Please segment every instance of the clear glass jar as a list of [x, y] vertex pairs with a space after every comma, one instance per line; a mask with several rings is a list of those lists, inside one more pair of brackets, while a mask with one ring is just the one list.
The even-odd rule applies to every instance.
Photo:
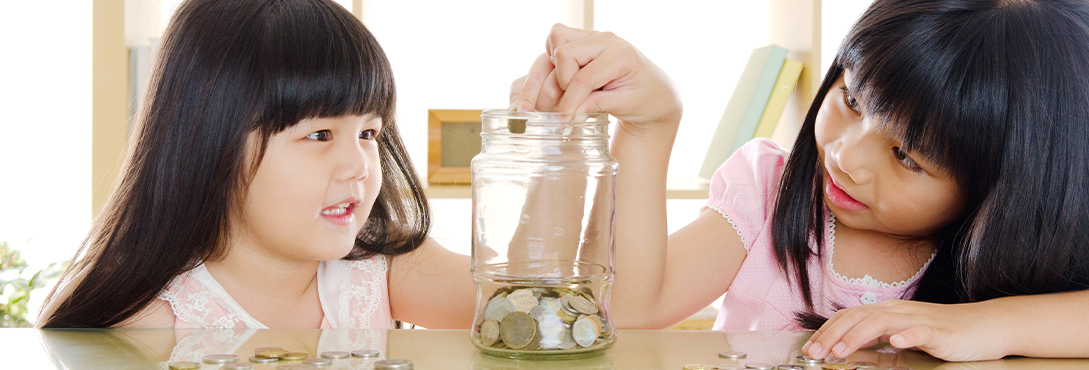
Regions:
[[607, 114], [567, 114], [486, 110], [482, 115], [482, 150], [471, 162], [473, 201], [472, 238], [472, 274], [477, 286], [476, 314], [471, 332], [471, 342], [486, 354], [514, 358], [562, 358], [592, 355], [611, 347], [617, 338], [608, 316], [609, 293], [614, 280], [613, 259], [613, 232], [615, 213], [617, 160], [608, 153], [609, 119]]

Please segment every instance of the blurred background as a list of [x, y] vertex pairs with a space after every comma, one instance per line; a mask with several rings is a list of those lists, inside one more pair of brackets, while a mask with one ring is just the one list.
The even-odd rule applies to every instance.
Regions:
[[[490, 109], [507, 107], [510, 82], [526, 72], [532, 60], [544, 50], [545, 36], [555, 22], [588, 29], [611, 31], [632, 43], [673, 78], [681, 93], [685, 111], [670, 165], [669, 180], [695, 187], [697, 195], [669, 199], [669, 225], [671, 232], [695, 218], [703, 204], [697, 173], [724, 108], [752, 50], [774, 42], [788, 49], [788, 57], [806, 63], [794, 95], [786, 108], [772, 139], [789, 148], [810, 99], [848, 28], [869, 4], [869, 0], [655, 0], [335, 0], [362, 20], [380, 41], [392, 64], [398, 87], [397, 121], [419, 174], [427, 174], [427, 117], [429, 109]], [[61, 262], [72, 258], [116, 179], [131, 124], [159, 37], [181, 0], [56, 0], [0, 2], [0, 312], [8, 326], [30, 325], [12, 318], [33, 318]], [[433, 237], [455, 253], [470, 254], [470, 200], [466, 196], [433, 195], [435, 217]], [[712, 306], [705, 315], [693, 319], [714, 321]]]

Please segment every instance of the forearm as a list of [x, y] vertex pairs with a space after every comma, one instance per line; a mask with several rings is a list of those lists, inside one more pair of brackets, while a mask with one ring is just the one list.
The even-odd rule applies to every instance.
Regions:
[[1089, 357], [1089, 341], [1084, 340], [1089, 328], [1089, 291], [1080, 291], [1067, 293], [1007, 297], [979, 303], [989, 306], [1000, 315], [998, 320], [1007, 342], [1008, 354], [1032, 357], [1071, 357], [1084, 358]]
[[617, 129], [613, 139], [612, 153], [619, 163], [618, 178], [616, 227], [614, 239], [616, 251], [616, 282], [613, 290], [611, 306], [613, 320], [619, 328], [640, 328], [660, 326], [648, 312], [653, 312], [662, 295], [667, 257], [666, 181], [669, 158], [676, 132], [678, 122], [666, 122], [661, 124], [647, 125], [637, 132], [622, 125]]

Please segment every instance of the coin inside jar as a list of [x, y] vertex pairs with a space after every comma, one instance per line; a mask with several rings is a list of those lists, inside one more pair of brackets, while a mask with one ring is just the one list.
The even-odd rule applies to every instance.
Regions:
[[498, 342], [500, 337], [500, 323], [493, 319], [487, 319], [481, 324], [480, 331], [480, 339], [482, 343], [488, 346], [491, 346]]
[[500, 322], [500, 336], [505, 344], [512, 349], [523, 349], [530, 345], [535, 339], [539, 337], [536, 321], [527, 313], [515, 311], [509, 314]]
[[585, 298], [578, 296], [571, 296], [568, 300], [568, 304], [571, 308], [580, 313], [588, 315], [592, 315], [598, 313], [598, 307], [593, 303]]
[[578, 345], [585, 348], [594, 344], [598, 335], [599, 329], [592, 320], [584, 318], [579, 318], [572, 326], [571, 330], [573, 338]]

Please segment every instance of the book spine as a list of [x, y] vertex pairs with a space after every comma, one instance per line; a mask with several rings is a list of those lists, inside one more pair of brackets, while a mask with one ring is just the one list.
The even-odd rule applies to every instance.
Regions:
[[790, 59], [786, 59], [782, 69], [775, 83], [774, 90], [769, 99], [753, 137], [771, 138], [775, 128], [781, 116], [786, 104], [795, 88], [803, 66], [802, 62]]

